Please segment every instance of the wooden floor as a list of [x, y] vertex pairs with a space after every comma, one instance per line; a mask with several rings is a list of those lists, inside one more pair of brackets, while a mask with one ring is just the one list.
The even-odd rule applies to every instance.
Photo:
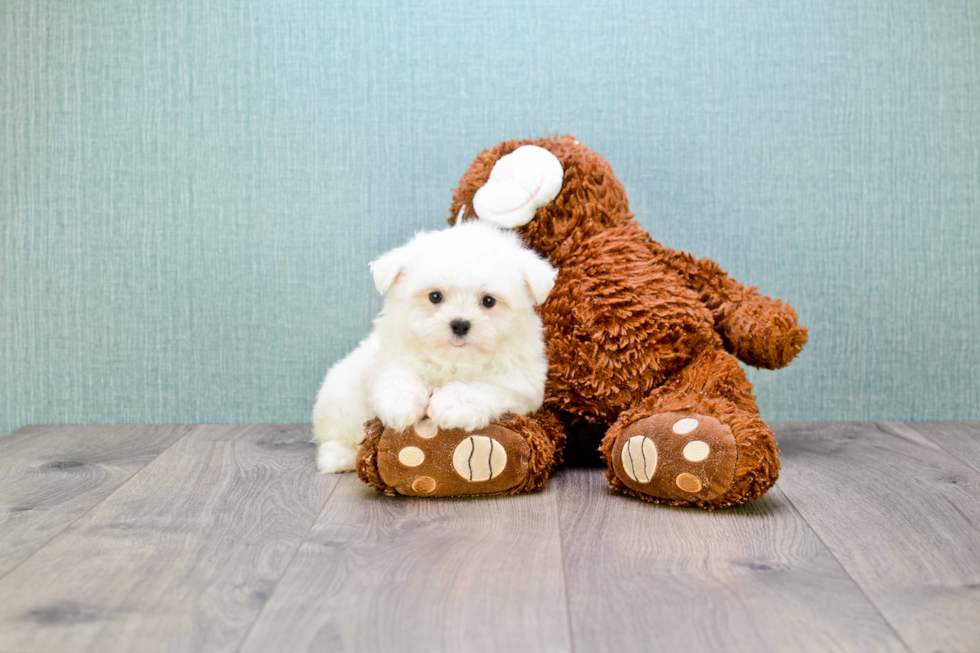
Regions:
[[820, 424], [776, 426], [784, 469], [776, 488], [754, 504], [715, 513], [647, 504], [609, 491], [599, 468], [562, 469], [544, 492], [518, 497], [459, 500], [394, 499], [378, 496], [352, 474], [318, 476], [306, 426], [31, 426], [0, 440], [0, 653], [36, 651], [496, 651], [754, 651], [980, 651], [980, 423], [939, 424]]

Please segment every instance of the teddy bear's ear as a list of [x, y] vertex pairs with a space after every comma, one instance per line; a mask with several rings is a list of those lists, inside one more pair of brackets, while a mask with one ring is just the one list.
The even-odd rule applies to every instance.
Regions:
[[401, 273], [406, 263], [407, 257], [406, 247], [400, 247], [390, 251], [374, 260], [369, 264], [377, 290], [382, 295], [386, 294]]
[[495, 163], [487, 183], [478, 190], [473, 199], [473, 209], [479, 218], [492, 223], [501, 228], [510, 229], [526, 224], [534, 217], [537, 209], [548, 204], [558, 196], [562, 186], [564, 172], [560, 162], [550, 151], [537, 146], [525, 145], [502, 157]]
[[542, 304], [547, 298], [554, 286], [558, 271], [546, 260], [529, 250], [525, 250], [525, 260], [522, 265], [522, 269], [526, 284], [536, 305]]

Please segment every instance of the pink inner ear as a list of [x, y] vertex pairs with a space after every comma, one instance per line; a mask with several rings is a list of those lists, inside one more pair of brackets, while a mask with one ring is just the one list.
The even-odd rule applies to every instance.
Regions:
[[509, 164], [503, 160], [499, 160], [494, 166], [490, 175], [489, 181], [500, 183], [511, 179], [515, 176], [513, 170]]

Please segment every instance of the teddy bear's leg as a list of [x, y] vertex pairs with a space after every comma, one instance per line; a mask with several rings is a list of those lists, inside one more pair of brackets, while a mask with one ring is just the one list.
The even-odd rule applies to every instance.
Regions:
[[775, 440], [771, 431], [759, 416], [749, 383], [734, 357], [725, 351], [704, 351], [694, 361], [637, 406], [622, 413], [608, 431], [600, 447], [609, 467], [606, 475], [611, 487], [645, 500], [676, 505], [694, 505], [709, 509], [728, 507], [755, 499], [763, 495], [776, 481], [780, 467]]
[[366, 436], [357, 455], [356, 470], [361, 479], [386, 495], [430, 496], [498, 495], [526, 493], [545, 486], [553, 468], [560, 460], [565, 438], [562, 424], [550, 413], [543, 410], [529, 416], [507, 414], [483, 429], [469, 433], [458, 429], [440, 430], [427, 418], [404, 432], [387, 429], [376, 419], [366, 423]]

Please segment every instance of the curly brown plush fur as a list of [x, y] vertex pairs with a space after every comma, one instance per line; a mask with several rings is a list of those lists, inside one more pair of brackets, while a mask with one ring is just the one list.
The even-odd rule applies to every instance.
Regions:
[[[758, 498], [775, 482], [780, 468], [772, 432], [759, 417], [749, 384], [735, 358], [754, 366], [775, 369], [787, 365], [801, 350], [808, 336], [791, 306], [759, 294], [729, 277], [716, 263], [666, 248], [653, 240], [633, 218], [624, 189], [607, 162], [571, 137], [506, 141], [479, 154], [461, 179], [453, 199], [450, 222], [465, 205], [464, 219], [477, 218], [471, 209], [475, 192], [486, 183], [498, 159], [525, 144], [546, 148], [559, 159], [564, 170], [563, 186], [557, 198], [539, 210], [529, 223], [516, 229], [526, 244], [548, 258], [560, 270], [553, 292], [541, 308], [550, 360], [544, 410], [535, 417], [539, 424], [549, 419], [559, 426], [544, 431], [564, 442], [563, 430], [572, 430], [568, 439], [599, 445], [598, 438], [605, 432], [601, 451], [607, 456], [615, 438], [627, 425], [655, 413], [680, 410], [709, 415], [731, 428], [737, 444], [737, 463], [729, 491], [709, 501], [668, 501], [717, 509]], [[660, 500], [634, 492], [617, 479], [611, 468], [607, 476], [612, 487], [648, 500]]]
[[544, 488], [554, 468], [561, 460], [565, 439], [564, 431], [560, 422], [547, 412], [539, 412], [529, 416], [521, 416], [509, 413], [500, 418], [497, 423], [518, 433], [524, 435], [531, 449], [531, 456], [528, 467], [529, 473], [523, 483], [507, 491], [507, 494], [517, 494]]
[[375, 418], [365, 423], [365, 437], [360, 446], [355, 463], [356, 473], [361, 480], [375, 488], [379, 492], [391, 496], [399, 496], [394, 489], [384, 482], [378, 469], [377, 458], [378, 444], [385, 429], [379, 418]]

